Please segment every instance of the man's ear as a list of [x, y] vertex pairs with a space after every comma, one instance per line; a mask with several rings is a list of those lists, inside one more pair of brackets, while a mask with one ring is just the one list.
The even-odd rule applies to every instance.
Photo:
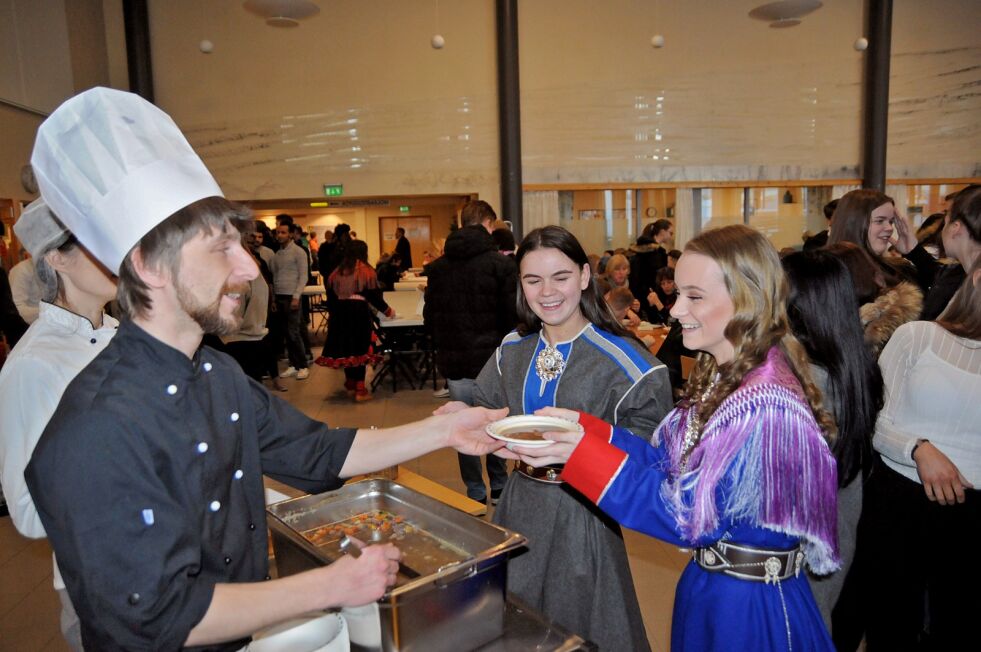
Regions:
[[130, 254], [133, 268], [139, 278], [149, 287], [158, 289], [166, 286], [170, 279], [170, 275], [165, 271], [161, 265], [153, 266], [148, 265], [144, 259], [140, 248], [136, 246]]

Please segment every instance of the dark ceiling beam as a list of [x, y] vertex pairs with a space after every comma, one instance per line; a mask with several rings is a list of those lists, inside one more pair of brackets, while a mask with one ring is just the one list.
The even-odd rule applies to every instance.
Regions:
[[500, 164], [501, 204], [499, 212], [501, 218], [511, 221], [515, 237], [519, 240], [523, 236], [520, 107], [517, 0], [496, 0], [497, 73], [498, 77]]
[[867, 14], [867, 37], [869, 44], [865, 59], [864, 98], [863, 163], [862, 167], [863, 187], [881, 191], [885, 190], [888, 125], [890, 61], [891, 51], [892, 0], [868, 0], [866, 8]]
[[123, 12], [130, 90], [153, 104], [154, 95], [147, 0], [123, 0]]

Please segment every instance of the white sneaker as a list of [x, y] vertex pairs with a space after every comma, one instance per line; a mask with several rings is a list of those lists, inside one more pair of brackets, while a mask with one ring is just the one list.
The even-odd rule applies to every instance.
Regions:
[[304, 368], [297, 370], [296, 375], [296, 380], [303, 380], [309, 377], [310, 373], [308, 368]]
[[433, 396], [437, 398], [447, 398], [451, 395], [448, 388], [444, 388], [433, 392]]
[[279, 374], [279, 378], [288, 378], [296, 376], [298, 372], [294, 367], [291, 366]]

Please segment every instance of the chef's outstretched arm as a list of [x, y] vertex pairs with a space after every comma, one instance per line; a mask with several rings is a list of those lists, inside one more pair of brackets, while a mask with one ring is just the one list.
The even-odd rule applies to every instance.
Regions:
[[469, 408], [450, 413], [434, 415], [420, 421], [385, 429], [359, 429], [351, 446], [340, 473], [340, 477], [346, 478], [395, 465], [445, 447], [451, 447], [460, 452], [473, 455], [486, 455], [502, 447], [502, 443], [486, 434], [485, 425], [507, 416], [508, 409]]

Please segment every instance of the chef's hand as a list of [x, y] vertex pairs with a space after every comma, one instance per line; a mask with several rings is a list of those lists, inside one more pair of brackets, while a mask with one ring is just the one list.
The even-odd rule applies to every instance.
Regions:
[[503, 408], [494, 410], [480, 407], [471, 408], [460, 409], [448, 414], [444, 413], [437, 418], [446, 419], [449, 435], [448, 445], [461, 453], [472, 455], [485, 455], [493, 452], [503, 446], [503, 442], [489, 436], [484, 429], [489, 424], [507, 416], [508, 408]]
[[387, 589], [395, 583], [398, 570], [398, 562], [401, 558], [401, 552], [392, 544], [366, 546], [361, 549], [361, 554], [356, 558], [350, 555], [344, 555], [323, 570], [330, 573], [334, 598], [331, 604], [324, 607], [352, 607], [365, 605], [380, 599]]
[[965, 502], [964, 488], [974, 488], [972, 484], [966, 480], [959, 470], [946, 455], [928, 441], [924, 441], [917, 447], [914, 456], [917, 471], [928, 499], [943, 505], [951, 505]]
[[300, 302], [299, 298], [292, 298], [290, 306], [290, 310], [293, 311], [299, 310], [300, 306]]
[[915, 231], [907, 216], [895, 212], [894, 224], [897, 240], [894, 246], [901, 254], [908, 254], [911, 250], [917, 246], [918, 242]]
[[451, 414], [468, 408], [469, 406], [465, 403], [461, 401], [450, 401], [440, 406], [440, 407], [433, 411], [432, 415], [438, 415]]

